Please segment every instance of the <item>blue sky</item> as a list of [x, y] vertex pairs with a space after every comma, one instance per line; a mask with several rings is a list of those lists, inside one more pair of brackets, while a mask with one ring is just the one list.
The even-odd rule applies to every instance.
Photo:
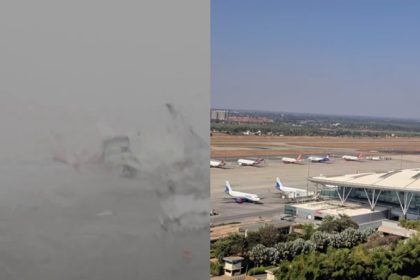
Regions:
[[396, 117], [420, 118], [420, 1], [358, 0], [322, 0], [295, 1], [272, 0], [211, 0], [212, 88], [211, 106], [218, 108], [249, 109], [298, 112]]

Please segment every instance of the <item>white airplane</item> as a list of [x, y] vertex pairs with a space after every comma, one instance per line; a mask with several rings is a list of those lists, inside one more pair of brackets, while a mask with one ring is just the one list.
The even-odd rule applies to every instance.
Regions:
[[367, 160], [378, 161], [384, 160], [384, 157], [378, 156], [369, 156], [371, 157], [366, 157]]
[[296, 158], [292, 158], [284, 157], [282, 159], [283, 163], [285, 163], [290, 164], [295, 163], [297, 164], [302, 162], [301, 155], [300, 153]]
[[362, 159], [362, 153], [361, 153], [356, 157], [357, 156], [352, 156], [346, 155], [342, 156], [343, 159], [347, 161], [361, 161]]
[[254, 194], [241, 192], [235, 191], [233, 191], [230, 185], [229, 181], [226, 181], [225, 186], [225, 193], [229, 194], [230, 196], [234, 198], [234, 199], [237, 203], [250, 202], [258, 203], [261, 199], [258, 195]]
[[276, 181], [275, 188], [278, 190], [287, 194], [293, 194], [293, 196], [294, 198], [299, 197], [303, 197], [308, 196], [308, 192], [305, 190], [296, 188], [288, 187], [284, 186], [281, 182], [279, 178], [277, 176]]
[[255, 160], [245, 159], [239, 159], [237, 162], [239, 166], [259, 166], [263, 164], [265, 162], [263, 158], [259, 158]]
[[313, 156], [309, 156], [307, 159], [312, 162], [320, 163], [324, 163], [330, 161], [330, 158], [328, 154], [327, 156], [323, 157]]
[[225, 166], [226, 165], [225, 161], [221, 160], [222, 161], [216, 160], [210, 160], [210, 167], [219, 168], [221, 168]]

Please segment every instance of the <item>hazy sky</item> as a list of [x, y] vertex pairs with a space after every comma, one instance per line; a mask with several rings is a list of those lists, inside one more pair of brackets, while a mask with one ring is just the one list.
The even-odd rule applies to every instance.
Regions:
[[420, 118], [420, 1], [384, 1], [376, 0], [330, 1], [228, 0], [212, 0], [211, 24], [212, 28], [212, 107], [282, 111]]
[[[208, 96], [209, 74], [209, 34], [192, 23], [200, 13], [200, 22], [208, 23], [210, 18], [202, 18], [209, 12], [200, 10], [180, 19], [178, 14], [176, 22], [169, 24], [164, 20], [172, 21], [164, 14], [169, 10], [173, 15], [180, 5], [171, 2], [165, 5], [165, 13], [151, 11], [143, 1], [121, 4], [114, 1], [60, 1], [42, 0], [21, 2], [9, 1], [0, 10], [0, 32], [2, 42], [0, 46], [0, 130], [2, 137], [0, 148], [0, 163], [3, 158], [50, 157], [47, 142], [50, 132], [60, 133], [68, 142], [84, 143], [88, 146], [100, 147], [99, 123], [110, 126], [116, 134], [141, 130], [143, 140], [148, 139], [151, 143], [147, 150], [151, 152], [156, 145], [161, 152], [163, 147], [171, 149], [168, 145], [158, 146], [156, 141], [172, 139], [155, 135], [166, 135], [165, 128], [167, 113], [165, 103], [170, 103], [185, 115], [199, 135], [208, 135], [208, 115], [203, 113], [209, 106]], [[189, 41], [194, 37], [194, 45]], [[205, 74], [200, 67], [205, 67]]]

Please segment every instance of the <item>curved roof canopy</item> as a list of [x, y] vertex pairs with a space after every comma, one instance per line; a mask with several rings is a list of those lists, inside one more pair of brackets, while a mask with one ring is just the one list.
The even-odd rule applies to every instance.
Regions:
[[420, 193], [420, 168], [413, 169], [393, 170], [392, 171], [381, 173], [361, 173], [338, 176], [327, 177], [323, 176], [312, 177], [308, 178], [309, 181], [315, 183], [357, 188], [374, 189], [407, 192], [415, 192]]

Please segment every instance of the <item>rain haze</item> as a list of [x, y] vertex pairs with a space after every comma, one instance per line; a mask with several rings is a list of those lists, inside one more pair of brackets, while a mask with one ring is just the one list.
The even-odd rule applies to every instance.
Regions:
[[[0, 129], [2, 138], [0, 148], [0, 279], [157, 279], [191, 277], [199, 279], [202, 274], [208, 275], [208, 239], [209, 225], [208, 116], [201, 113], [208, 109], [208, 89], [209, 61], [203, 53], [209, 52], [208, 34], [190, 23], [200, 14], [200, 22], [206, 26], [209, 20], [202, 4], [186, 1], [192, 11], [180, 19], [174, 16], [187, 10], [179, 3], [166, 2], [164, 12], [161, 5], [153, 2], [71, 1], [67, 2], [45, 1], [4, 2], [0, 9], [0, 32], [2, 39], [0, 50]], [[129, 137], [130, 157], [123, 157], [123, 162], [109, 166], [103, 163], [103, 140], [118, 136]], [[139, 166], [135, 176], [122, 176], [123, 172], [131, 171]], [[176, 39], [168, 34], [178, 34]]]
[[420, 56], [418, 51], [420, 47], [420, 3], [416, 1], [379, 1], [375, 0], [363, 1], [300, 1], [212, 0], [212, 94], [211, 107], [218, 108], [267, 110], [273, 111], [410, 118], [420, 119], [420, 112], [417, 106], [420, 102]]

